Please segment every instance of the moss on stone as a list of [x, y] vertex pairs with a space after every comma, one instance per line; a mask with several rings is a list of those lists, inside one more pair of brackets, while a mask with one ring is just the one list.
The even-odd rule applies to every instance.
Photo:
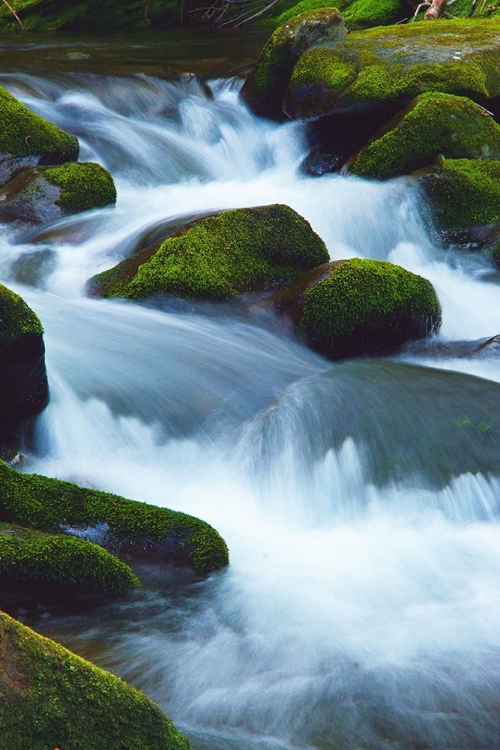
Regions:
[[121, 596], [140, 584], [130, 567], [102, 548], [88, 541], [59, 534], [49, 534], [26, 529], [12, 524], [0, 523], [0, 596], [14, 594], [22, 602], [24, 592], [30, 597], [34, 592], [40, 604], [50, 600], [84, 596]]
[[313, 231], [308, 222], [287, 206], [275, 205], [256, 208], [230, 210], [199, 220], [178, 236], [170, 237], [146, 260], [139, 265], [132, 258], [90, 280], [91, 292], [105, 296], [118, 296], [135, 299], [158, 293], [167, 293], [186, 298], [217, 300], [229, 299], [239, 293], [283, 285], [296, 278], [304, 271], [328, 260], [328, 252], [323, 242]]
[[45, 163], [61, 163], [67, 161], [73, 161], [78, 158], [79, 146], [77, 138], [69, 135], [56, 126], [48, 122], [33, 112], [2, 87], [0, 87], [0, 121], [2, 125], [0, 136], [0, 153], [12, 156], [42, 156]]
[[153, 750], [189, 750], [190, 744], [150, 699], [118, 678], [96, 667], [52, 641], [43, 637], [0, 612], [0, 725], [2, 729], [2, 745], [10, 750], [52, 750], [57, 747], [66, 750], [94, 750], [98, 747], [108, 750], [142, 749]]
[[47, 181], [61, 188], [61, 194], [55, 203], [69, 213], [78, 212], [106, 206], [116, 202], [116, 188], [112, 177], [107, 170], [98, 164], [89, 162], [90, 163], [68, 163], [58, 167], [52, 167], [44, 170], [43, 175]]
[[435, 291], [429, 281], [389, 262], [359, 259], [352, 259], [333, 267], [328, 278], [312, 286], [305, 291], [301, 326], [306, 334], [308, 343], [314, 348], [334, 359], [373, 353], [383, 353], [393, 350], [407, 341], [424, 337], [438, 330], [441, 322], [441, 310]]
[[484, 109], [467, 98], [446, 94], [428, 92], [416, 98], [406, 109], [399, 113], [385, 126], [374, 137], [349, 163], [350, 171], [357, 175], [383, 179], [409, 173], [432, 163], [439, 154], [454, 158], [500, 158], [500, 127]]
[[336, 8], [341, 12], [349, 29], [364, 28], [395, 23], [407, 15], [406, 9], [402, 0], [302, 0], [298, 3], [294, 0], [281, 0], [275, 8], [272, 14], [263, 18], [262, 23], [275, 26], [283, 24], [300, 14], [316, 9], [329, 7]]
[[444, 231], [476, 227], [500, 222], [500, 160], [455, 159], [453, 160], [444, 160], [440, 166], [417, 173], [421, 187], [430, 203], [436, 227]]
[[0, 461], [0, 517], [20, 525], [51, 532], [71, 531], [79, 533], [89, 527], [104, 526], [102, 545], [117, 553], [127, 552], [140, 558], [157, 560], [169, 564], [187, 566], [201, 574], [205, 574], [228, 565], [228, 551], [225, 542], [209, 524], [189, 515], [127, 499], [112, 494], [79, 487], [71, 483], [34, 474], [19, 474], [6, 464]]
[[0, 284], [0, 342], [6, 342], [26, 334], [32, 334], [41, 336], [43, 333], [43, 328], [39, 318], [36, 314], [19, 295], [6, 287]]

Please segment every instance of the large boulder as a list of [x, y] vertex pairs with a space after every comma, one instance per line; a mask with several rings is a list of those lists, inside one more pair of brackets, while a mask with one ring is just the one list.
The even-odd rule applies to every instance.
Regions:
[[349, 170], [356, 175], [384, 179], [412, 172], [433, 163], [438, 155], [453, 158], [500, 158], [500, 127], [485, 109], [467, 98], [432, 92], [427, 92], [414, 99], [407, 108], [400, 112], [379, 131], [348, 163]]
[[79, 146], [77, 138], [69, 135], [56, 126], [48, 122], [33, 112], [2, 87], [0, 87], [0, 122], [2, 126], [0, 133], [0, 186], [6, 184], [18, 173], [24, 169], [40, 165], [51, 165], [74, 161], [78, 158]]
[[186, 298], [213, 300], [228, 299], [242, 292], [270, 289], [280, 285], [284, 286], [307, 270], [328, 260], [328, 252], [323, 242], [314, 232], [308, 222], [287, 206], [272, 205], [261, 207], [226, 211], [196, 221], [163, 242], [133, 255], [113, 268], [93, 277], [89, 283], [89, 293], [99, 296], [139, 299], [162, 292]]
[[336, 8], [322, 8], [303, 13], [288, 20], [274, 32], [264, 47], [258, 62], [243, 86], [241, 93], [242, 97], [256, 114], [264, 117], [283, 118], [281, 106], [294, 65], [303, 53], [311, 47], [320, 44], [330, 44], [343, 40], [346, 30], [342, 17]]
[[112, 494], [79, 487], [71, 483], [34, 474], [20, 474], [0, 460], [0, 519], [44, 531], [72, 534], [91, 541], [126, 559], [159, 563], [190, 568], [201, 575], [228, 565], [228, 551], [225, 542], [209, 524], [189, 515], [127, 499]]
[[100, 164], [90, 163], [67, 163], [60, 166], [50, 167], [35, 167], [24, 171], [4, 186], [0, 198], [0, 221], [6, 222], [18, 220], [35, 224], [43, 223], [61, 218], [66, 215], [105, 206], [116, 202], [116, 190], [112, 176]]
[[61, 603], [66, 605], [69, 601], [96, 600], [125, 595], [131, 588], [141, 585], [129, 566], [104, 549], [88, 541], [60, 534], [50, 534], [20, 527], [14, 524], [0, 523], [0, 599], [3, 608], [33, 604]]
[[297, 3], [290, 3], [290, 0], [281, 0], [273, 10], [273, 15], [266, 17], [266, 24], [270, 22], [277, 25], [281, 25], [289, 21], [296, 16], [312, 10], [329, 7], [336, 8], [341, 12], [349, 29], [358, 29], [395, 23], [408, 16], [408, 10], [404, 0], [301, 0]]
[[303, 331], [310, 346], [333, 360], [370, 354], [383, 354], [393, 351], [406, 342], [431, 335], [439, 329], [441, 322], [441, 309], [435, 291], [429, 281], [389, 262], [363, 259], [353, 259], [325, 265], [296, 283], [292, 293], [282, 297], [278, 306], [290, 313]]
[[39, 319], [22, 298], [3, 285], [0, 285], [0, 425], [2, 430], [15, 427], [22, 421], [37, 414], [45, 407], [48, 400], [48, 388], [44, 356], [43, 328]]
[[142, 749], [153, 750], [189, 750], [190, 744], [176, 729], [171, 722], [150, 699], [118, 678], [93, 665], [52, 641], [40, 635], [0, 612], [0, 725], [2, 729], [2, 745], [10, 750], [37, 750], [59, 748], [66, 750], [95, 750], [102, 747], [108, 750]]

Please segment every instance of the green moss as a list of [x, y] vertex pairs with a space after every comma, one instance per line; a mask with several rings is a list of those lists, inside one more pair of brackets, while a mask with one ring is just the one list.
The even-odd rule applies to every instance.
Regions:
[[29, 593], [36, 591], [42, 603], [46, 594], [51, 598], [87, 595], [121, 596], [133, 587], [140, 585], [139, 581], [127, 565], [102, 548], [88, 541], [63, 535], [48, 534], [25, 529], [9, 524], [0, 523], [0, 591], [15, 592], [21, 599], [25, 589]]
[[78, 158], [79, 148], [78, 140], [74, 137], [67, 134], [56, 126], [48, 122], [33, 112], [0, 86], [0, 119], [2, 126], [0, 137], [0, 153], [12, 156], [34, 156], [43, 155], [47, 158], [53, 159], [53, 164], [65, 161], [73, 161]]
[[54, 532], [64, 531], [69, 528], [106, 524], [111, 533], [110, 545], [121, 550], [131, 549], [131, 554], [148, 557], [148, 552], [156, 541], [166, 563], [189, 566], [199, 573], [204, 574], [228, 564], [228, 551], [225, 542], [210, 525], [189, 515], [127, 499], [112, 494], [79, 487], [71, 483], [32, 474], [19, 474], [6, 464], [0, 461], [0, 516], [23, 526]]
[[281, 2], [276, 9], [277, 15], [263, 18], [263, 22], [267, 24], [271, 23], [275, 26], [281, 26], [299, 15], [313, 11], [328, 8], [332, 8], [340, 10], [341, 3], [331, 0], [331, 3], [327, 0], [301, 0], [297, 3], [293, 1], [291, 5], [290, 2]]
[[43, 331], [42, 325], [38, 317], [31, 309], [21, 297], [6, 287], [0, 284], [0, 342], [9, 341], [25, 334], [29, 334], [42, 335]]
[[167, 239], [150, 258], [138, 265], [133, 257], [114, 268], [90, 279], [91, 290], [104, 296], [120, 296], [135, 299], [158, 293], [167, 293], [182, 297], [215, 300], [228, 299], [241, 292], [267, 288], [288, 283], [304, 271], [328, 260], [328, 252], [323, 242], [313, 231], [308, 222], [287, 206], [275, 205], [257, 208], [230, 210], [198, 221], [181, 234]]
[[420, 175], [420, 183], [427, 198], [431, 203], [434, 219], [439, 230], [451, 230], [468, 228], [500, 222], [500, 161], [458, 159], [454, 160], [446, 160], [438, 167], [423, 171]]
[[61, 195], [55, 203], [68, 212], [78, 212], [106, 206], [116, 202], [116, 188], [112, 177], [101, 165], [94, 163], [70, 163], [57, 167], [46, 169], [43, 174], [44, 178], [49, 182], [61, 188]]
[[441, 310], [436, 294], [430, 282], [396, 265], [383, 261], [352, 259], [333, 267], [329, 277], [306, 290], [301, 325], [305, 332], [310, 345], [334, 359], [371, 353], [391, 351], [407, 341], [438, 331], [441, 321]]
[[394, 23], [408, 15], [403, 0], [337, 0], [330, 0], [302, 0], [298, 3], [294, 0], [282, 0], [274, 9], [273, 14], [262, 19], [262, 23], [276, 25], [285, 23], [301, 13], [315, 9], [333, 7], [341, 11], [348, 28], [363, 28]]
[[10, 750], [52, 750], [57, 747], [66, 750], [95, 750], [102, 747], [109, 750], [189, 750], [190, 745], [154, 703], [141, 693], [114, 676], [96, 667], [57, 644], [39, 635], [0, 612], [0, 725], [2, 729], [2, 745]]
[[446, 157], [500, 158], [500, 127], [484, 109], [467, 98], [430, 92], [415, 99], [407, 109], [395, 116], [350, 162], [350, 171], [360, 176], [386, 178], [409, 173], [432, 163], [440, 153]]

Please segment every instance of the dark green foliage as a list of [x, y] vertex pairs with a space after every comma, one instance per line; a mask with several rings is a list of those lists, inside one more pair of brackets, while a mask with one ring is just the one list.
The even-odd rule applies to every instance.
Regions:
[[10, 524], [0, 523], [0, 598], [7, 590], [7, 595], [14, 592], [21, 602], [25, 591], [31, 596], [35, 592], [38, 603], [45, 602], [47, 595], [50, 600], [67, 598], [83, 595], [112, 596], [121, 596], [133, 587], [140, 585], [138, 580], [127, 565], [102, 548], [88, 541], [59, 534], [55, 535], [26, 529]]
[[159, 293], [167, 293], [186, 298], [221, 300], [230, 298], [241, 292], [266, 289], [285, 284], [297, 277], [304, 271], [328, 260], [328, 252], [323, 242], [313, 231], [308, 222], [287, 206], [276, 205], [256, 208], [231, 210], [197, 221], [178, 236], [170, 237], [146, 258], [130, 258], [112, 269], [96, 276], [90, 282], [91, 292], [103, 296], [119, 296], [133, 299]]
[[61, 188], [61, 195], [55, 203], [69, 213], [78, 212], [106, 206], [116, 202], [116, 188], [112, 177], [101, 165], [94, 163], [70, 163], [47, 169], [43, 172], [44, 178], [49, 182]]
[[191, 746], [154, 703], [143, 694], [116, 677], [98, 668], [0, 612], [0, 707], [1, 745], [7, 750], [51, 750], [58, 748], [65, 750], [188, 750]]
[[467, 98], [446, 94], [428, 92], [416, 98], [407, 109], [399, 113], [350, 161], [350, 171], [358, 175], [383, 179], [411, 172], [432, 163], [438, 155], [455, 158], [500, 158], [500, 127], [484, 109]]
[[393, 350], [408, 340], [421, 338], [438, 330], [441, 322], [441, 311], [438, 299], [430, 282], [394, 264], [384, 261], [352, 259], [333, 267], [329, 277], [306, 290], [301, 325], [305, 332], [309, 345], [334, 359], [373, 353], [381, 353]]
[[112, 494], [79, 487], [71, 483], [32, 474], [20, 474], [0, 461], [0, 517], [21, 525], [52, 532], [63, 531], [69, 527], [85, 527], [106, 524], [109, 528], [109, 534], [103, 544], [119, 551], [125, 551], [140, 558], [160, 560], [165, 563], [188, 566], [202, 575], [228, 565], [228, 551], [225, 542], [210, 525], [189, 515], [127, 499]]

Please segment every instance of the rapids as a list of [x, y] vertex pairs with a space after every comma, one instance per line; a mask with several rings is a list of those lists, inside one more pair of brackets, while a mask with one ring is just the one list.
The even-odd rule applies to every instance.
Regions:
[[30, 617], [35, 626], [138, 686], [159, 703], [198, 750], [497, 748], [500, 735], [500, 537], [499, 428], [500, 370], [494, 357], [473, 359], [436, 353], [435, 341], [388, 359], [330, 363], [304, 347], [281, 322], [252, 304], [203, 305], [166, 299], [157, 307], [84, 298], [87, 278], [115, 264], [167, 222], [215, 209], [283, 202], [298, 210], [324, 239], [333, 259], [355, 256], [389, 259], [432, 280], [444, 309], [440, 341], [473, 340], [500, 334], [500, 286], [487, 262], [434, 247], [428, 215], [412, 185], [403, 179], [379, 184], [334, 174], [312, 179], [299, 171], [306, 149], [300, 124], [276, 125], [253, 117], [238, 100], [239, 78], [209, 80], [213, 99], [194, 76], [163, 78], [134, 66], [123, 51], [127, 75], [44, 70], [31, 65], [17, 72], [4, 67], [0, 82], [34, 110], [80, 138], [82, 160], [97, 160], [115, 175], [118, 205], [31, 230], [5, 225], [0, 236], [0, 274], [39, 314], [44, 324], [51, 402], [26, 438], [27, 468], [201, 516], [215, 526], [230, 545], [231, 566], [205, 581], [152, 580], [151, 590], [88, 614], [59, 616], [47, 611]]

